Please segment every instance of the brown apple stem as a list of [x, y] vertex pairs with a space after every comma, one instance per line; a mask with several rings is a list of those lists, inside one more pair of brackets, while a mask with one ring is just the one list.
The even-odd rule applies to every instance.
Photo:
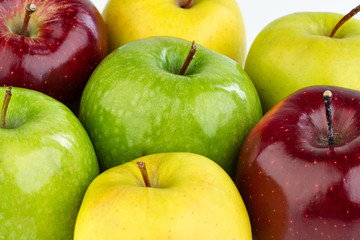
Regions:
[[340, 27], [346, 22], [360, 11], [360, 5], [357, 6], [357, 7], [353, 9], [340, 20], [335, 26], [329, 36], [332, 38]]
[[23, 24], [21, 34], [22, 36], [26, 36], [27, 34], [28, 26], [30, 18], [32, 13], [36, 11], [36, 7], [37, 8], [35, 4], [31, 3], [26, 6], [26, 11]]
[[179, 75], [184, 75], [194, 56], [196, 52], [196, 48], [195, 41], [193, 41], [189, 52], [187, 57], [179, 73]]
[[332, 113], [331, 106], [332, 96], [332, 92], [328, 90], [326, 90], [323, 94], [324, 103], [325, 103], [326, 114], [326, 118], [328, 129], [327, 133], [328, 135], [328, 144], [329, 146], [333, 146], [334, 144], [334, 137], [332, 119]]
[[141, 172], [144, 182], [146, 187], [151, 187], [150, 181], [148, 176], [148, 172], [147, 172], [145, 163], [143, 162], [137, 162], [137, 165]]
[[187, 1], [183, 8], [188, 9], [190, 6], [192, 2], [192, 0], [187, 0]]
[[12, 87], [8, 87], [8, 90], [7, 88], [3, 103], [2, 107], [1, 116], [2, 128], [6, 129], [6, 115], [9, 103], [12, 95], [11, 91]]

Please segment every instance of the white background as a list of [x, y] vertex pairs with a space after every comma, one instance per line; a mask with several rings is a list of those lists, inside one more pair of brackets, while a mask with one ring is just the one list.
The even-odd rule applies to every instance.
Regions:
[[[247, 42], [247, 49], [249, 49], [251, 44], [257, 35], [261, 30], [263, 28], [273, 20], [291, 13], [303, 11], [320, 12], [332, 12], [339, 13], [344, 15], [360, 4], [360, 0], [237, 0], [238, 4], [243, 16], [246, 30]], [[91, 0], [93, 2], [101, 13], [107, 1], [107, 0]], [[360, 13], [354, 17], [360, 20]], [[152, 1], [150, 0], [142, 0], [145, 1]]]

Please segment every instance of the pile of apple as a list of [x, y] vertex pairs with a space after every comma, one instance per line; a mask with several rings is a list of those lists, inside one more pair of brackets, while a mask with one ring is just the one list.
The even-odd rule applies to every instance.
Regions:
[[[26, 0], [0, 1], [0, 96], [3, 100], [0, 127], [0, 239], [55, 239], [95, 240], [108, 239], [223, 239], [260, 240], [357, 239], [360, 235], [360, 91], [360, 62], [358, 54], [360, 47], [360, 21], [352, 18], [360, 9], [360, 5], [345, 16], [327, 13], [297, 13], [280, 18], [267, 26], [257, 37], [245, 60], [245, 31], [240, 11], [235, 0], [211, 1], [176, 0], [168, 1], [109, 0], [102, 15], [89, 0]], [[170, 12], [166, 16], [157, 10]]]

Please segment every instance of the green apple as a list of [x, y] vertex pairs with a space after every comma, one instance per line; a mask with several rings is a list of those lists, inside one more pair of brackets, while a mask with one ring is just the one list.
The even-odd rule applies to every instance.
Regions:
[[360, 90], [360, 21], [356, 19], [350, 19], [335, 33], [334, 37], [330, 37], [330, 34], [343, 15], [332, 13], [306, 12], [299, 12], [282, 17], [272, 22], [263, 29], [256, 38], [251, 47], [248, 54], [245, 65], [245, 70], [249, 75], [256, 87], [260, 96], [264, 112], [268, 110], [283, 98], [302, 88], [314, 85], [330, 85], [343, 87]]
[[81, 99], [79, 117], [93, 142], [102, 171], [103, 170], [151, 153], [172, 152], [191, 152], [201, 154], [215, 161], [231, 175], [235, 172], [235, 166], [242, 143], [254, 125], [258, 122], [262, 115], [261, 104], [256, 90], [248, 76], [239, 65], [231, 59], [199, 45], [194, 57], [186, 71], [185, 75], [178, 74], [188, 54], [191, 43], [181, 39], [170, 37], [155, 37], [131, 42], [114, 51], [103, 60], [91, 76], [86, 86]]
[[113, 50], [129, 42], [139, 39], [155, 36], [171, 36], [181, 38], [190, 41], [194, 40], [200, 44], [206, 47], [216, 51], [233, 59], [243, 66], [246, 50], [246, 44], [245, 29], [242, 16], [236, 0], [153, 0], [149, 1], [139, 0], [108, 0], [106, 5], [102, 14], [108, 31], [109, 43], [110, 49]]
[[[211, 160], [200, 155], [189, 153], [165, 153], [149, 155], [110, 169], [99, 175], [91, 184], [85, 194], [76, 222], [74, 240], [83, 240], [152, 239], [156, 240], [165, 239], [228, 239], [251, 240], [251, 229], [247, 211], [240, 195], [233, 182], [226, 172]], [[145, 163], [147, 170], [145, 175], [149, 181], [144, 180], [136, 162]]]
[[[96, 155], [89, 137], [80, 123], [70, 110], [61, 103], [46, 95], [35, 91], [19, 88], [13, 88], [11, 100], [8, 106], [5, 123], [6, 128], [0, 128], [0, 239], [13, 240], [25, 239], [30, 240], [65, 240], [72, 239], [76, 217], [84, 194], [91, 181], [98, 175], [99, 171]], [[0, 87], [0, 99], [4, 99], [5, 87]]]

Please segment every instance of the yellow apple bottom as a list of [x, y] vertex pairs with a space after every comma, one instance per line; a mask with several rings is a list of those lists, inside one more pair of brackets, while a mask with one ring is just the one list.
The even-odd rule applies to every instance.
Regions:
[[[149, 155], [110, 169], [102, 173], [91, 183], [85, 195], [77, 218], [74, 236], [74, 240], [139, 239], [152, 239], [156, 240], [167, 239], [235, 239], [248, 240], [252, 239], [250, 223], [247, 211], [240, 195], [233, 182], [223, 169], [206, 157], [190, 153], [165, 153]], [[151, 187], [145, 187], [141, 173], [136, 164], [140, 161], [145, 162]]]

